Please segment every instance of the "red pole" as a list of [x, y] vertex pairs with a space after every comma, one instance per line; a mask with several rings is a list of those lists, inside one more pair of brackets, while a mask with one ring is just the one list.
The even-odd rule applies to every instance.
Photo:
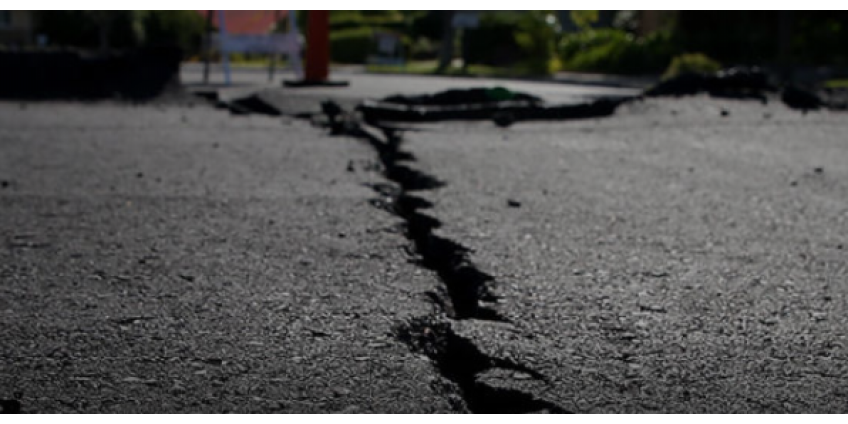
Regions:
[[326, 81], [329, 74], [330, 51], [329, 38], [329, 11], [319, 11], [313, 10], [308, 12], [306, 47], [305, 81], [310, 82], [321, 82]]
[[305, 62], [304, 79], [297, 81], [283, 81], [284, 85], [288, 87], [300, 87], [321, 86], [342, 87], [349, 86], [347, 81], [329, 81], [330, 47], [330, 40], [329, 11], [324, 11], [309, 11], [307, 17]]

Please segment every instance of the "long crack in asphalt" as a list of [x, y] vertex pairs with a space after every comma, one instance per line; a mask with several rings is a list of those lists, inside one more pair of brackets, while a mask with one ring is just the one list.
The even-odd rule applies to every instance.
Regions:
[[445, 182], [410, 166], [414, 159], [413, 155], [401, 149], [402, 139], [398, 131], [375, 124], [368, 125], [355, 120], [340, 121], [329, 115], [332, 134], [350, 136], [366, 141], [376, 151], [382, 166], [383, 176], [395, 184], [370, 184], [371, 188], [379, 195], [371, 204], [401, 218], [406, 226], [404, 233], [413, 246], [410, 253], [415, 256], [417, 265], [436, 273], [441, 284], [428, 293], [438, 311], [430, 316], [416, 317], [397, 324], [394, 329], [396, 338], [405, 344], [414, 352], [426, 355], [441, 375], [455, 385], [455, 390], [463, 402], [454, 406], [458, 411], [476, 413], [569, 413], [557, 405], [521, 391], [492, 386], [477, 379], [481, 374], [494, 369], [508, 370], [523, 373], [537, 380], [547, 383], [547, 379], [541, 374], [522, 364], [509, 360], [490, 356], [484, 353], [471, 341], [455, 333], [451, 324], [452, 320], [482, 320], [509, 322], [490, 305], [497, 299], [491, 288], [497, 283], [493, 277], [477, 268], [469, 257], [470, 249], [456, 241], [433, 234], [441, 225], [441, 220], [421, 212], [433, 206], [430, 202], [413, 194], [418, 191], [435, 190], [445, 186]]

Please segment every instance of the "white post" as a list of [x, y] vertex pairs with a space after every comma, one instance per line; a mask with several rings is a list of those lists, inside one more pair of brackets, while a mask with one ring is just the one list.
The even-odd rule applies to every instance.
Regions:
[[[270, 45], [270, 49], [269, 66], [268, 70], [269, 72], [268, 81], [269, 83], [273, 82], [274, 75], [276, 66], [277, 57], [279, 54], [276, 43], [275, 44], [274, 39], [275, 33], [272, 31], [269, 35]], [[274, 10], [275, 24], [275, 30], [276, 28], [276, 24], [279, 20], [279, 12]]]
[[218, 13], [219, 21], [219, 28], [220, 50], [225, 80], [225, 85], [229, 86], [231, 83], [231, 78], [228, 52], [226, 48], [226, 32], [225, 11], [219, 9]]
[[[287, 58], [291, 67], [295, 74], [297, 79], [302, 79], [303, 75], [303, 71], [300, 56], [300, 45], [299, 32], [297, 27], [296, 12], [297, 11], [291, 10], [288, 13], [288, 33], [290, 48], [288, 49]], [[296, 47], [292, 47], [293, 44]]]

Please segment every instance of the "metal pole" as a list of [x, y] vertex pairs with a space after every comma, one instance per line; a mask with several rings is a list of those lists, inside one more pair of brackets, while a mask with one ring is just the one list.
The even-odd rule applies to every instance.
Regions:
[[329, 74], [329, 63], [330, 59], [329, 44], [329, 11], [325, 10], [311, 10], [308, 14], [305, 80], [312, 82], [321, 82], [326, 81]]
[[204, 50], [205, 55], [204, 60], [203, 83], [208, 85], [209, 79], [209, 72], [211, 57], [212, 43], [211, 36], [213, 17], [213, 10], [207, 10], [206, 17], [205, 43]]
[[[275, 71], [277, 56], [278, 56], [277, 45], [273, 42], [273, 38], [276, 32], [272, 32], [271, 37], [271, 47], [269, 69], [269, 74], [268, 79], [269, 83], [273, 82], [273, 79]], [[274, 11], [275, 21], [278, 22], [279, 20], [279, 11]], [[277, 24], [275, 22], [275, 30]]]
[[290, 87], [321, 86], [330, 86], [343, 87], [349, 84], [345, 81], [329, 81], [330, 46], [329, 33], [329, 10], [317, 11], [313, 10], [308, 13], [308, 18], [306, 42], [306, 60], [303, 79], [299, 81], [284, 81], [284, 85]]
[[231, 85], [231, 78], [228, 52], [226, 48], [225, 37], [226, 39], [226, 29], [225, 14], [223, 10], [218, 10], [219, 24], [219, 35], [221, 47], [220, 50], [222, 58], [222, 62], [224, 73], [225, 81], [225, 85]]
[[269, 66], [268, 83], [273, 82], [274, 75], [275, 71], [277, 55], [276, 49], [272, 48], [272, 49]]
[[287, 59], [289, 62], [291, 68], [294, 72], [297, 79], [303, 78], [303, 70], [300, 55], [300, 48], [299, 33], [297, 25], [296, 11], [291, 9], [288, 13], [288, 30], [289, 42], [297, 44], [297, 48], [289, 48], [289, 54], [287, 54]]

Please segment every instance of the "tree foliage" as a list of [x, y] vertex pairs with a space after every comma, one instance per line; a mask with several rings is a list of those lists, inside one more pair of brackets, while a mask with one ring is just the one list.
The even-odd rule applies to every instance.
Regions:
[[162, 46], [179, 47], [186, 55], [196, 53], [200, 47], [205, 25], [205, 19], [195, 11], [40, 11], [38, 32], [46, 35], [52, 45], [92, 49], [101, 47], [106, 36], [109, 48], [116, 49]]

